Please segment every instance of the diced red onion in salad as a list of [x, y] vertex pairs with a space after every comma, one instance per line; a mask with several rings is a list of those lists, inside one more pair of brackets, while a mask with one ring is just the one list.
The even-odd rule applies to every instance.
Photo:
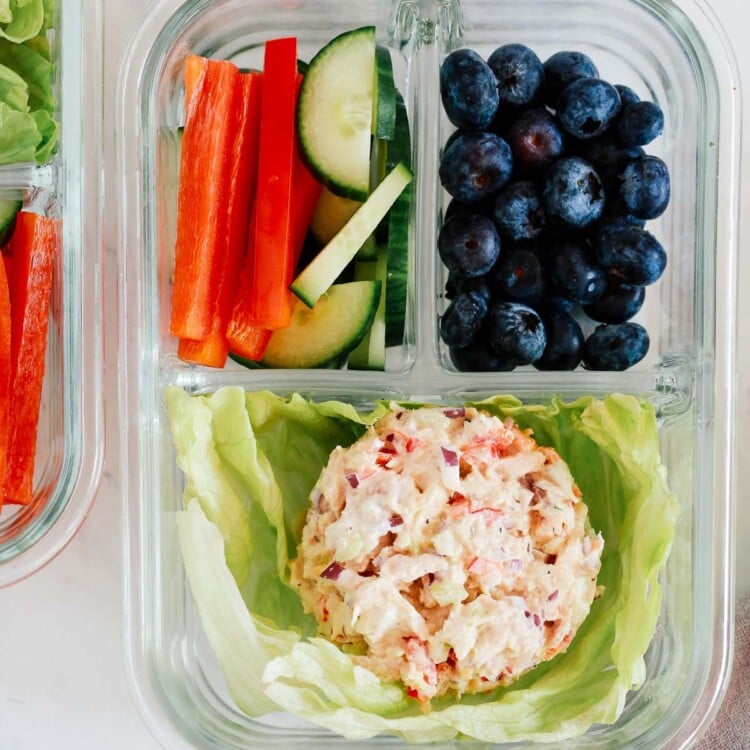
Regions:
[[454, 451], [447, 448], [443, 447], [441, 448], [444, 462], [448, 466], [458, 466], [459, 464], [458, 454]]
[[352, 488], [356, 489], [359, 485], [359, 479], [356, 473], [347, 474], [345, 478]]
[[559, 590], [554, 590], [548, 597], [548, 601], [554, 601], [558, 598], [559, 592]]
[[340, 563], [333, 561], [329, 566], [325, 568], [320, 575], [323, 578], [334, 581], [338, 579], [344, 568]]
[[522, 563], [521, 559], [514, 558], [509, 561], [508, 566], [509, 570], [514, 571], [518, 571], [522, 569]]
[[462, 407], [460, 408], [447, 409], [443, 411], [444, 416], [451, 419], [463, 418], [466, 414], [466, 409]]

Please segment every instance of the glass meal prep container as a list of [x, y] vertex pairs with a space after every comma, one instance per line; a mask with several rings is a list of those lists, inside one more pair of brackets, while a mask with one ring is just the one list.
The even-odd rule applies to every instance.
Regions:
[[59, 125], [58, 147], [45, 163], [12, 164], [0, 167], [0, 199], [22, 200], [24, 209], [61, 221], [61, 243], [54, 264], [45, 367], [35, 459], [33, 498], [28, 506], [5, 505], [0, 512], [0, 588], [29, 576], [54, 557], [72, 538], [89, 512], [99, 480], [103, 459], [103, 440], [101, 271], [100, 174], [102, 159], [98, 102], [101, 95], [101, 16], [98, 2], [90, 0], [61, 0], [43, 6], [52, 13], [47, 35], [52, 66], [52, 95], [56, 102], [52, 115]]
[[[181, 559], [174, 514], [182, 507], [183, 478], [176, 464], [162, 394], [166, 385], [177, 385], [192, 393], [206, 393], [228, 384], [285, 395], [296, 391], [312, 399], [336, 398], [363, 407], [385, 397], [450, 404], [494, 394], [510, 394], [529, 402], [622, 392], [644, 398], [656, 407], [662, 456], [681, 509], [674, 544], [662, 576], [663, 600], [657, 629], [646, 656], [646, 681], [629, 699], [616, 725], [595, 727], [579, 738], [554, 746], [597, 748], [688, 748], [713, 716], [725, 687], [731, 660], [734, 355], [739, 126], [738, 79], [731, 52], [716, 20], [701, 0], [529, 0], [523, 4], [485, 0], [400, 0], [356, 3], [333, 0], [191, 0], [182, 3], [158, 1], [133, 37], [122, 67], [118, 101], [119, 235], [121, 419], [121, 471], [126, 510], [127, 648], [134, 691], [147, 722], [159, 740], [169, 747], [356, 747], [361, 746], [285, 714], [251, 720], [233, 705], [194, 608]], [[412, 133], [416, 186], [410, 221], [410, 265], [405, 343], [388, 351], [386, 371], [245, 369], [231, 362], [223, 371], [191, 366], [176, 358], [176, 340], [169, 335], [170, 278], [175, 229], [178, 148], [177, 129], [182, 125], [183, 65], [189, 52], [236, 62], [241, 67], [259, 67], [264, 40], [295, 34], [304, 60], [341, 31], [375, 23], [378, 41], [391, 50], [397, 87], [406, 99]], [[666, 116], [665, 136], [648, 148], [669, 163], [673, 196], [667, 213], [649, 226], [666, 247], [669, 260], [663, 279], [650, 288], [639, 318], [652, 336], [648, 358], [627, 372], [539, 372], [527, 367], [508, 373], [457, 373], [438, 334], [446, 274], [436, 255], [436, 237], [447, 199], [437, 175], [441, 147], [453, 129], [440, 108], [438, 72], [443, 57], [456, 47], [469, 46], [484, 56], [509, 41], [527, 44], [543, 59], [562, 48], [588, 52], [606, 80], [626, 84], [660, 104]], [[402, 745], [396, 738], [380, 737], [370, 743], [389, 748]]]

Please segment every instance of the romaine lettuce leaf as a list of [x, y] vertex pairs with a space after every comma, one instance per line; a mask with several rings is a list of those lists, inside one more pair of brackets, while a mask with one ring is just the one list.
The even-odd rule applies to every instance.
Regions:
[[[187, 474], [186, 511], [179, 514], [180, 538], [193, 596], [234, 699], [244, 711], [255, 716], [280, 707], [353, 739], [391, 732], [409, 741], [422, 742], [468, 736], [489, 742], [521, 740], [554, 741], [582, 734], [594, 723], [613, 723], [622, 711], [627, 693], [644, 680], [643, 655], [653, 634], [660, 603], [658, 575], [671, 545], [678, 504], [667, 490], [653, 408], [629, 396], [614, 395], [601, 400], [585, 398], [569, 404], [525, 405], [510, 397], [493, 398], [477, 405], [534, 430], [537, 442], [555, 447], [568, 463], [589, 507], [592, 525], [605, 536], [605, 549], [599, 583], [606, 587], [567, 652], [533, 670], [509, 688], [456, 700], [446, 696], [433, 702], [432, 711], [424, 715], [398, 684], [384, 683], [326, 640], [313, 637], [314, 627], [287, 583], [286, 561], [293, 553], [307, 509], [307, 496], [334, 445], [349, 445], [385, 407], [365, 415], [342, 403], [313, 404], [297, 395], [287, 399], [228, 387], [210, 396], [190, 397], [175, 388], [166, 393], [178, 461]], [[243, 584], [238, 584], [234, 548], [244, 534]], [[197, 481], [208, 474], [221, 479], [211, 483]]]

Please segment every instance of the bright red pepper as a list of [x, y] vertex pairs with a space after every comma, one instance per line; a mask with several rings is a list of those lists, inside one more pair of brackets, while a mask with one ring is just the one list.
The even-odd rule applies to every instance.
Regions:
[[[292, 218], [292, 243], [294, 263], [292, 264], [290, 274], [286, 282], [286, 289], [291, 284], [309, 226], [322, 190], [322, 184], [318, 182], [308, 169], [303, 160], [298, 140], [295, 136], [295, 144], [293, 162], [294, 204], [295, 208]], [[298, 76], [298, 83], [301, 83], [302, 76]]]
[[[248, 240], [248, 249], [237, 290], [235, 306], [228, 329], [231, 350], [249, 359], [260, 360], [271, 335], [261, 335], [257, 310], [262, 300], [256, 281], [259, 275], [264, 279], [268, 289], [275, 287], [276, 309], [281, 310], [290, 305], [289, 286], [300, 255], [305, 237], [322, 188], [304, 164], [295, 133], [293, 140], [292, 171], [293, 197], [294, 204], [288, 219], [289, 239], [283, 257], [276, 258], [276, 277], [272, 284], [265, 271], [273, 264], [274, 258], [267, 257], [265, 262], [255, 253], [257, 234], [252, 226]], [[302, 75], [296, 75], [295, 100], [302, 80]], [[281, 318], [285, 325], [289, 323], [285, 312]], [[259, 193], [256, 200], [262, 200]], [[272, 298], [267, 295], [266, 302]]]
[[22, 212], [18, 214], [15, 230], [9, 244], [12, 259], [9, 283], [11, 306], [11, 342], [10, 353], [11, 373], [10, 390], [13, 407], [9, 415], [7, 460], [4, 474], [3, 497], [5, 502], [29, 504], [32, 498], [34, 467], [41, 396], [45, 367], [45, 358], [54, 261], [59, 243], [59, 226], [57, 221], [31, 213]]
[[231, 164], [227, 157], [236, 134], [236, 118], [232, 117], [239, 93], [239, 69], [229, 61], [191, 61], [191, 73], [186, 82], [186, 89], [190, 95], [186, 108], [186, 118], [183, 136], [179, 182], [177, 232], [173, 281], [170, 332], [180, 338], [201, 340], [210, 334], [215, 317], [219, 283], [226, 248], [227, 208], [231, 186]]
[[[11, 379], [11, 320], [10, 295], [5, 261], [0, 266], [0, 476], [4, 478], [7, 462], [8, 434], [9, 430], [11, 407], [10, 397]], [[3, 504], [3, 498], [0, 493], [0, 509]]]
[[288, 325], [291, 318], [291, 301], [288, 289], [294, 264], [292, 216], [295, 209], [293, 170], [295, 143], [295, 118], [297, 91], [297, 46], [295, 38], [284, 38], [268, 41], [265, 46], [258, 185], [255, 209], [255, 233], [252, 254], [247, 255], [252, 264], [250, 287], [242, 289], [242, 295], [246, 295], [250, 325], [274, 329]]
[[[221, 368], [226, 362], [229, 347], [226, 334], [247, 243], [249, 216], [256, 192], [259, 149], [260, 103], [262, 87], [262, 76], [258, 72], [240, 75], [238, 83], [240, 90], [240, 104], [232, 113], [231, 131], [236, 132], [230, 155], [231, 163], [230, 186], [228, 194], [226, 229], [224, 236], [225, 250], [217, 260], [221, 266], [218, 283], [215, 315], [208, 336], [202, 340], [181, 339], [178, 348], [178, 356], [185, 361]], [[186, 94], [190, 91], [186, 76]]]

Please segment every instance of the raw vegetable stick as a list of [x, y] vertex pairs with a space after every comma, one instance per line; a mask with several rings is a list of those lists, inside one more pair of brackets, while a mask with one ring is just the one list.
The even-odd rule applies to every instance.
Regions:
[[178, 200], [178, 216], [170, 332], [180, 338], [203, 339], [210, 333], [215, 315], [222, 254], [225, 249], [224, 235], [227, 230], [227, 210], [231, 177], [229, 161], [226, 157], [229, 145], [234, 136], [232, 112], [236, 105], [237, 82], [240, 74], [238, 68], [229, 62], [204, 60], [205, 70], [197, 75], [188, 105], [182, 145]]
[[226, 337], [230, 351], [234, 354], [253, 361], [259, 361], [262, 357], [272, 334], [271, 330], [254, 325], [249, 319], [249, 313], [247, 303], [247, 291], [252, 283], [252, 257], [254, 253], [255, 233], [255, 212], [253, 208], [247, 240], [247, 248], [238, 283], [235, 292], [235, 302], [226, 332]]
[[251, 72], [240, 76], [238, 81], [240, 106], [236, 107], [232, 114], [235, 120], [231, 129], [237, 133], [232, 145], [230, 187], [227, 206], [227, 228], [224, 238], [226, 245], [223, 258], [217, 259], [221, 266], [217, 293], [216, 310], [211, 331], [207, 337], [201, 341], [181, 339], [178, 348], [178, 356], [185, 361], [221, 368], [225, 365], [229, 349], [226, 335], [227, 327], [231, 315], [239, 274], [246, 248], [250, 210], [254, 200], [257, 182], [260, 112], [260, 102], [262, 87], [262, 74]]
[[[251, 306], [251, 297], [248, 291], [255, 285], [256, 243], [257, 233], [254, 225], [258, 207], [256, 203], [248, 239], [248, 248], [236, 293], [236, 300], [231, 319], [227, 328], [227, 336], [231, 352], [256, 362], [262, 358], [271, 336], [271, 330], [258, 325]], [[293, 261], [286, 271], [286, 279], [279, 293], [288, 297], [287, 289], [300, 255], [305, 236], [322, 189], [322, 187], [307, 168], [302, 159], [296, 136], [293, 141], [292, 177], [294, 209], [290, 215], [289, 221], [290, 249]], [[296, 75], [296, 92], [298, 92], [302, 77]]]
[[44, 373], [53, 266], [59, 240], [58, 223], [54, 220], [22, 211], [18, 216], [15, 230], [10, 243], [12, 275], [9, 279], [11, 306], [11, 392], [14, 406], [9, 415], [7, 460], [2, 494], [5, 502], [28, 505], [31, 501], [39, 413]]
[[[11, 313], [8, 280], [4, 261], [0, 266], [0, 476], [4, 477], [6, 472], [10, 405], [11, 365]], [[3, 504], [3, 497], [0, 493], [0, 509]]]
[[293, 238], [291, 217], [295, 209], [293, 170], [295, 139], [295, 114], [297, 94], [297, 46], [295, 37], [267, 41], [265, 46], [264, 67], [264, 81], [261, 112], [260, 154], [255, 214], [256, 222], [253, 253], [249, 256], [252, 262], [251, 285], [246, 290], [250, 324], [264, 328], [274, 329], [288, 325], [291, 315], [291, 302], [288, 288], [293, 272], [294, 261], [292, 245]]
[[[306, 166], [302, 158], [298, 140], [295, 138], [294, 158], [293, 165], [294, 197], [295, 211], [292, 217], [292, 237], [293, 257], [292, 274], [298, 263], [306, 235], [309, 229], [323, 186], [319, 183]], [[291, 275], [287, 283], [287, 287], [292, 280]]]

